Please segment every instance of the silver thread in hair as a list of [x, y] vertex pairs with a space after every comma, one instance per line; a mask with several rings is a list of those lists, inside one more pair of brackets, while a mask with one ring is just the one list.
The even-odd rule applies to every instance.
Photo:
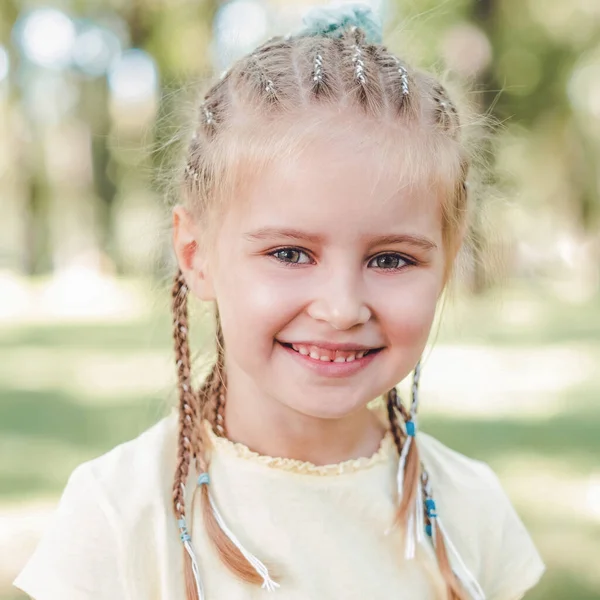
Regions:
[[407, 96], [409, 94], [408, 75], [406, 68], [399, 63], [398, 58], [396, 60], [398, 67], [398, 72], [400, 73], [401, 79], [402, 92], [403, 96]]
[[446, 94], [444, 89], [440, 87], [436, 90], [437, 94], [434, 96], [435, 100], [441, 109], [445, 112], [450, 111], [456, 115], [456, 109], [453, 104], [448, 98]]
[[192, 180], [197, 181], [198, 181], [199, 177], [197, 170], [194, 168], [189, 164], [187, 164], [185, 168], [185, 172]]
[[314, 70], [313, 81], [320, 84], [323, 82], [323, 73], [322, 69], [323, 63], [323, 59], [321, 54], [317, 53], [315, 57], [314, 64]]
[[[352, 61], [355, 66], [355, 77], [361, 84], [365, 84], [366, 80], [364, 73], [364, 62], [362, 59], [362, 51], [361, 47], [357, 44], [353, 44], [354, 53], [352, 59]], [[357, 27], [353, 27], [353, 31], [356, 31]]]
[[204, 116], [204, 120], [207, 125], [211, 125], [211, 126], [215, 124], [214, 117], [213, 113], [207, 108], [206, 103], [205, 101], [202, 105], [202, 108]]

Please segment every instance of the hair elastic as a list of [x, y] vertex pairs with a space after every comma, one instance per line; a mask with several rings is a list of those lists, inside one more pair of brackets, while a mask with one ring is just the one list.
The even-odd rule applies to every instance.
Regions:
[[181, 518], [177, 521], [180, 531], [180, 538], [182, 542], [190, 541], [191, 537], [189, 533], [187, 527], [186, 520], [185, 518]]
[[[239, 540], [233, 533], [226, 524], [209, 492], [208, 497], [212, 512], [220, 528], [229, 539], [237, 548], [263, 580], [262, 588], [268, 591], [273, 591], [280, 586], [278, 583], [272, 580], [267, 568], [260, 560], [247, 550], [244, 547]], [[190, 545], [190, 538], [185, 523], [185, 519], [181, 518], [178, 522], [180, 528], [182, 541], [186, 544]], [[210, 485], [210, 477], [208, 472], [204, 472], [199, 474], [197, 481], [198, 486], [206, 485]], [[194, 556], [193, 563], [196, 567], [197, 572], [197, 564]], [[186, 547], [189, 553], [191, 550], [191, 544], [189, 549]], [[200, 584], [197, 589], [201, 589]]]
[[355, 26], [363, 30], [367, 43], [382, 43], [382, 24], [380, 18], [376, 15], [371, 6], [363, 2], [359, 3], [354, 2], [337, 5], [315, 6], [308, 10], [303, 19], [303, 29], [296, 35], [307, 36], [324, 36], [334, 38], [339, 38], [347, 27]]
[[197, 560], [194, 550], [191, 543], [191, 537], [188, 531], [185, 517], [181, 516], [177, 521], [180, 531], [180, 538], [183, 544], [185, 550], [189, 555], [192, 565], [192, 570], [199, 600], [204, 600], [204, 593], [199, 571]]

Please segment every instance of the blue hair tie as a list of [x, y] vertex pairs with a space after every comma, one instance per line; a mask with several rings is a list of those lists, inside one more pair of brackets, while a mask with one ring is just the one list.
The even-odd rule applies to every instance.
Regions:
[[180, 531], [180, 538], [182, 542], [190, 541], [191, 537], [188, 532], [185, 518], [182, 518], [177, 521]]
[[415, 422], [411, 419], [412, 420], [407, 421], [405, 425], [406, 430], [406, 434], [411, 437], [415, 437], [416, 433], [416, 426]]
[[327, 37], [340, 38], [345, 28], [354, 26], [364, 30], [367, 43], [382, 43], [383, 36], [382, 31], [382, 24], [369, 5], [362, 3], [346, 3], [338, 6], [329, 6], [315, 7], [308, 11], [303, 19], [304, 28], [299, 32], [299, 36], [313, 36], [322, 35]]
[[425, 504], [427, 511], [427, 515], [430, 519], [435, 518], [437, 517], [435, 501], [433, 499], [429, 498], [425, 500]]
[[200, 486], [204, 484], [209, 485], [210, 481], [209, 473], [205, 472], [200, 474], [196, 483]]

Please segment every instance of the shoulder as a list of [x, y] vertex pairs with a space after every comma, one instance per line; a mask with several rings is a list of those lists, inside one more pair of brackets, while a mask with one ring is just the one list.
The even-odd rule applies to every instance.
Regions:
[[498, 478], [492, 469], [484, 462], [466, 456], [448, 447], [435, 438], [423, 432], [419, 432], [418, 437], [422, 459], [432, 479], [436, 481], [439, 486], [443, 486], [444, 492], [450, 494], [456, 493], [463, 497], [466, 492], [471, 491], [495, 494], [503, 491]]
[[129, 520], [143, 507], [152, 503], [162, 504], [169, 501], [176, 461], [178, 424], [177, 415], [173, 412], [134, 439], [119, 445], [103, 455], [79, 466], [71, 477], [80, 480], [87, 480], [105, 500], [111, 511], [118, 513], [119, 518]]
[[66, 597], [97, 600], [146, 596], [156, 583], [161, 562], [160, 549], [176, 538], [175, 521], [166, 517], [171, 505], [170, 494], [176, 458], [177, 417], [173, 413], [133, 440], [120, 445], [101, 456], [78, 466], [71, 474], [58, 505], [33, 555], [13, 584], [37, 600], [53, 600]]
[[488, 600], [517, 600], [538, 581], [545, 569], [543, 562], [529, 534], [513, 506], [496, 473], [485, 463], [468, 457], [451, 449], [427, 434], [419, 433], [419, 446], [422, 458], [431, 480], [437, 511], [453, 543], [457, 548], [462, 558], [481, 585]]

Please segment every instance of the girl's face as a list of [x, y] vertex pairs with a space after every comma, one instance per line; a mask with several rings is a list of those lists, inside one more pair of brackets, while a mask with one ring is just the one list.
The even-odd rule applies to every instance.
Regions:
[[[189, 284], [204, 300], [217, 300], [223, 331], [229, 393], [260, 406], [274, 405], [317, 418], [341, 418], [350, 415], [399, 382], [414, 368], [425, 346], [443, 284], [445, 260], [438, 197], [426, 186], [399, 189], [397, 172], [381, 169], [381, 155], [356, 135], [349, 133], [342, 140], [314, 143], [298, 156], [277, 161], [243, 190], [243, 201], [233, 202], [222, 222], [213, 263], [204, 265], [198, 281]], [[361, 358], [364, 349], [374, 349]]]

